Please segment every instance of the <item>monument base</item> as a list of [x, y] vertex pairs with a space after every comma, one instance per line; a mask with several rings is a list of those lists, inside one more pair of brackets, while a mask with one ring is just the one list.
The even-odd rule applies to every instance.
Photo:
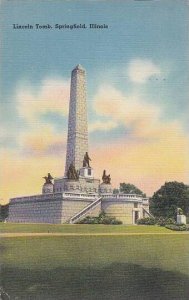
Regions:
[[112, 188], [111, 184], [101, 183], [99, 189], [100, 189], [100, 193], [103, 194], [112, 194], [113, 190], [112, 192]]
[[99, 179], [82, 177], [80, 175], [78, 180], [69, 180], [69, 179], [65, 177], [59, 178], [55, 178], [54, 181], [54, 192], [73, 191], [74, 189], [75, 193], [77, 191], [88, 193], [98, 193], [99, 191], [99, 187], [100, 181]]
[[186, 224], [186, 216], [184, 215], [177, 215], [177, 222], [179, 225], [182, 224]]
[[52, 183], [44, 183], [42, 189], [42, 194], [51, 193], [53, 193], [54, 189], [54, 187]]
[[94, 178], [94, 172], [93, 168], [89, 167], [84, 167], [82, 168], [81, 168], [79, 173], [81, 177], [90, 178], [88, 179], [93, 178]]
[[81, 191], [81, 187], [79, 181], [80, 180], [77, 180], [65, 179], [64, 184], [64, 190], [67, 191], [74, 192], [72, 191], [76, 192], [80, 192]]

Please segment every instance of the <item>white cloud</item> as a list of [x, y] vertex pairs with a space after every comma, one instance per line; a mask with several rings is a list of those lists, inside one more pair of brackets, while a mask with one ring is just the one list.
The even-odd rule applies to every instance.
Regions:
[[161, 75], [161, 71], [159, 67], [150, 60], [146, 59], [135, 59], [131, 61], [128, 67], [128, 73], [129, 79], [133, 82], [141, 84], [145, 83], [151, 76], [157, 76]]
[[154, 104], [150, 104], [145, 101], [137, 94], [125, 95], [120, 91], [109, 85], [102, 85], [95, 96], [94, 101], [94, 108], [97, 114], [106, 117], [110, 117], [109, 122], [115, 122], [116, 124], [120, 124], [125, 125], [128, 129], [132, 130], [133, 136], [148, 137], [153, 136], [154, 131], [156, 131], [157, 127], [159, 128], [161, 124], [159, 121], [160, 115], [160, 108]]
[[40, 90], [36, 93], [35, 87], [27, 87], [25, 86], [18, 89], [17, 94], [18, 112], [21, 117], [25, 118], [28, 122], [32, 122], [37, 120], [41, 115], [49, 112], [53, 112], [58, 113], [62, 115], [67, 115], [68, 111], [70, 85], [69, 81], [61, 79], [46, 79], [42, 81]]
[[117, 127], [119, 125], [114, 121], [108, 120], [110, 121], [97, 121], [93, 123], [89, 124], [89, 132], [100, 131], [108, 131]]
[[18, 113], [26, 122], [28, 126], [19, 131], [17, 137], [19, 152], [25, 155], [33, 157], [50, 155], [52, 156], [65, 150], [66, 140], [66, 136], [64, 136], [63, 131], [60, 134], [53, 125], [40, 119], [41, 115], [48, 113], [57, 113], [63, 116], [68, 114], [70, 87], [70, 82], [63, 79], [44, 79], [41, 84], [41, 86], [37, 92], [35, 87], [23, 84], [17, 90], [16, 96]]
[[62, 152], [66, 145], [66, 136], [62, 133], [58, 133], [54, 130], [52, 126], [48, 125], [44, 125], [40, 124], [40, 125], [36, 123], [31, 130], [29, 130], [26, 132], [21, 133], [18, 139], [18, 140], [20, 147], [22, 153], [25, 154], [32, 156], [44, 156], [48, 155], [55, 156], [57, 155], [57, 152]]
[[5, 130], [4, 126], [3, 128], [1, 124], [0, 133], [0, 139], [3, 139], [7, 137], [7, 135], [8, 133], [6, 128]]
[[[94, 144], [92, 148], [95, 157], [94, 168], [101, 175], [102, 166], [107, 166], [111, 174], [117, 175], [112, 177], [112, 182], [114, 186], [125, 180], [124, 178], [138, 186], [147, 193], [151, 194], [161, 186], [166, 181], [171, 181], [175, 180], [179, 181], [188, 182], [188, 175], [189, 161], [188, 157], [189, 141], [187, 134], [183, 131], [181, 123], [177, 120], [164, 120], [162, 117], [164, 109], [157, 105], [148, 103], [150, 102], [145, 100], [138, 94], [131, 94], [127, 95], [110, 85], [102, 85], [98, 91], [94, 98], [94, 108], [97, 114], [119, 125], [125, 126], [126, 130], [125, 136], [122, 135], [115, 143], [104, 143], [98, 146]], [[126, 135], [129, 131], [129, 137]]]

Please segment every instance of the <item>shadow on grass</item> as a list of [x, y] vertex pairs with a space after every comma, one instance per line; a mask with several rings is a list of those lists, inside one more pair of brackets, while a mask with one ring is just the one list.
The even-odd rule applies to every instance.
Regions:
[[20, 269], [14, 269], [2, 268], [2, 280], [3, 288], [9, 295], [11, 299], [24, 299], [57, 300], [61, 299], [66, 300], [138, 300], [154, 300], [152, 299], [171, 300], [188, 300], [189, 290], [189, 277], [176, 272], [166, 271], [155, 268], [145, 268], [139, 265], [133, 264], [118, 264], [114, 263], [108, 267], [96, 269], [91, 267], [86, 269], [72, 268], [59, 268], [47, 271], [36, 271]]

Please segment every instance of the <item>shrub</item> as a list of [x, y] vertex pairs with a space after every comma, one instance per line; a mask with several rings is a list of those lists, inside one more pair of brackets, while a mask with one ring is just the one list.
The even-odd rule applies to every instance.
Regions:
[[98, 224], [98, 220], [97, 217], [92, 217], [88, 216], [83, 219], [77, 222], [79, 224]]
[[176, 231], [186, 231], [187, 229], [186, 225], [180, 224], [182, 225], [176, 224], [168, 224], [170, 225], [166, 225], [165, 228]]
[[161, 226], [165, 226], [166, 224], [166, 219], [162, 217], [160, 217], [157, 221], [157, 225]]
[[114, 219], [111, 221], [111, 225], [121, 225], [122, 223], [122, 221]]
[[148, 218], [143, 218], [138, 220], [137, 223], [139, 225], [155, 225], [156, 223], [156, 222], [155, 218], [154, 218], [146, 217]]
[[122, 224], [122, 222], [113, 217], [109, 217], [103, 212], [101, 212], [98, 217], [92, 217], [88, 216], [81, 220], [76, 223], [79, 224], [98, 224], [113, 225], [117, 225]]
[[156, 220], [157, 225], [162, 226], [171, 225], [172, 224], [176, 224], [176, 221], [172, 218], [166, 218], [160, 217], [160, 218]]
[[160, 226], [164, 226], [174, 224], [176, 224], [176, 221], [172, 218], [164, 218], [162, 217], [158, 218], [154, 218], [146, 217], [148, 218], [143, 218], [138, 220], [137, 223], [137, 224], [142, 225], [154, 225], [156, 224]]
[[166, 225], [172, 224], [176, 224], [176, 221], [172, 218], [167, 218], [169, 219], [165, 219]]

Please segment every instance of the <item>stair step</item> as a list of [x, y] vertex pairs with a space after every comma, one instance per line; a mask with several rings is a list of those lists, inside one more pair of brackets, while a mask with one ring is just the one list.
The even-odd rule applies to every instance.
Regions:
[[101, 201], [102, 198], [101, 197], [95, 200], [95, 201], [91, 203], [86, 207], [74, 215], [74, 216], [70, 218], [69, 223], [74, 223], [82, 217], [91, 210], [95, 208]]

